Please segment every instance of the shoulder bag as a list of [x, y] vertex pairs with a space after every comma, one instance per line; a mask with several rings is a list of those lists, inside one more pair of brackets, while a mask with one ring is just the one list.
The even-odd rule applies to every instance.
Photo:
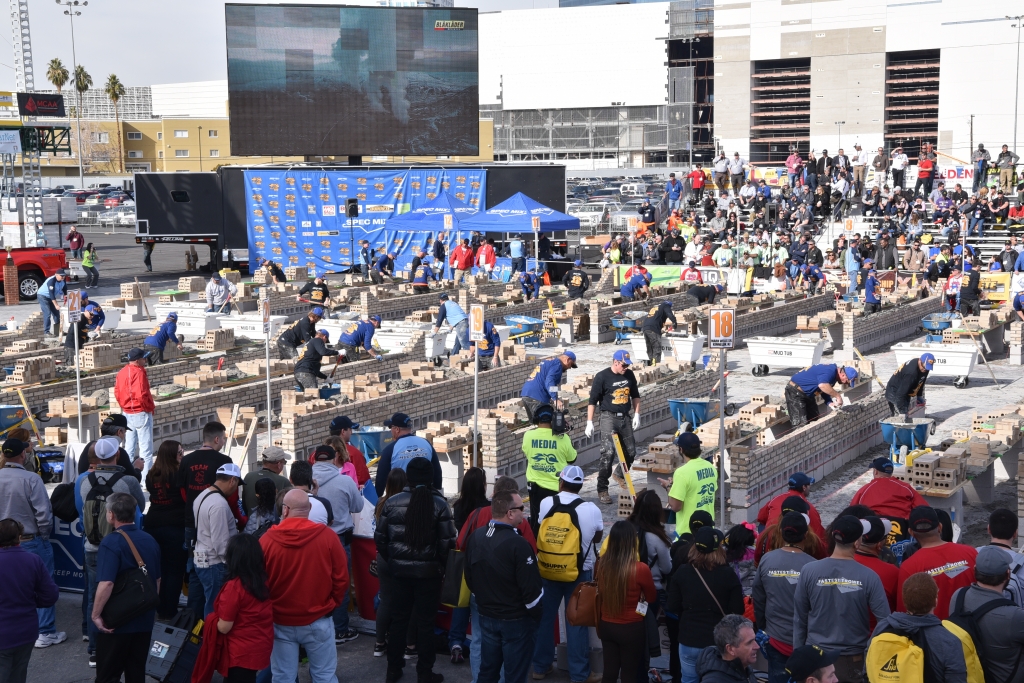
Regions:
[[726, 614], [720, 603], [715, 596], [708, 585], [698, 569], [696, 567], [692, 567], [700, 580], [715, 603], [718, 607], [723, 617], [727, 615]]
[[129, 536], [120, 528], [114, 532], [119, 533], [127, 543], [138, 566], [130, 568], [118, 574], [112, 593], [102, 612], [102, 618], [107, 627], [113, 629], [123, 625], [148, 612], [156, 609], [159, 605], [159, 597], [155, 583], [149, 575], [147, 567]]

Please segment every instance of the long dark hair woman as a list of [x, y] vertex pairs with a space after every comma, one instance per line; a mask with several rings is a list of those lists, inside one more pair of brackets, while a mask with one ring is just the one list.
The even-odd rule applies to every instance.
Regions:
[[277, 489], [273, 480], [265, 477], [256, 481], [254, 485], [256, 500], [256, 506], [251, 510], [244, 529], [244, 533], [252, 534], [259, 539], [269, 528], [281, 520], [276, 508]]
[[[490, 502], [486, 496], [486, 475], [480, 467], [470, 467], [464, 474], [460, 495], [452, 507], [455, 527], [457, 531], [461, 531], [462, 527], [475, 510], [490, 507]], [[470, 644], [466, 634], [470, 618], [470, 611], [468, 607], [454, 607], [452, 613], [448, 642], [450, 657], [453, 664], [463, 663]], [[486, 513], [489, 519], [489, 508]]]
[[[387, 649], [387, 638], [392, 622], [392, 598], [387, 592], [383, 582], [379, 582], [378, 603], [376, 607], [376, 635], [374, 649], [374, 657], [385, 656]], [[380, 497], [374, 511], [375, 519], [379, 522], [381, 515], [388, 500], [401, 493], [408, 485], [408, 480], [405, 470], [398, 468], [394, 468], [390, 472], [386, 481], [384, 494]], [[410, 626], [407, 630], [407, 642], [415, 642], [415, 630], [410, 622]]]
[[648, 609], [653, 609], [657, 593], [649, 566], [637, 559], [637, 531], [628, 520], [621, 520], [611, 527], [607, 546], [598, 563], [597, 576], [598, 589], [601, 596], [601, 612], [599, 632], [602, 641], [604, 665], [602, 683], [635, 683], [647, 651], [647, 640], [644, 615]]
[[184, 529], [187, 523], [188, 508], [183, 488], [175, 484], [180, 460], [184, 454], [181, 443], [167, 439], [159, 447], [153, 466], [147, 474], [145, 485], [150, 495], [150, 504], [142, 526], [157, 542], [161, 551], [161, 571], [160, 604], [158, 608], [158, 616], [163, 619], [171, 619], [176, 615], [187, 561], [187, 553], [184, 549]]
[[673, 575], [669, 586], [668, 610], [679, 617], [679, 647], [682, 683], [698, 683], [697, 662], [702, 650], [714, 644], [713, 632], [716, 625], [727, 614], [744, 614], [743, 590], [738, 578], [726, 559], [726, 552], [723, 547], [724, 537], [721, 531], [710, 527], [702, 527], [696, 532], [689, 553], [689, 563], [679, 567]]
[[227, 641], [226, 663], [221, 659], [224, 669], [218, 669], [226, 683], [253, 683], [259, 670], [269, 667], [274, 641], [273, 614], [263, 552], [258, 540], [249, 534], [239, 534], [232, 537], [227, 544], [225, 582], [215, 601], [214, 612], [218, 615], [217, 629]]
[[405, 661], [406, 631], [412, 619], [417, 627], [417, 676], [419, 683], [438, 683], [443, 679], [432, 671], [436, 655], [433, 639], [435, 614], [448, 553], [455, 544], [456, 534], [451, 511], [445, 498], [431, 488], [433, 473], [430, 461], [425, 458], [413, 458], [406, 467], [409, 484], [406, 490], [388, 499], [378, 520], [374, 536], [377, 552], [377, 569], [382, 588], [391, 602], [392, 624], [389, 630], [387, 683], [393, 683], [401, 676]]

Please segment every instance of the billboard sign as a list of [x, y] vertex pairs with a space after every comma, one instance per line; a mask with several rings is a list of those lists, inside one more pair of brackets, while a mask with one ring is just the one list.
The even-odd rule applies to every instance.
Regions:
[[19, 115], [25, 117], [65, 117], [66, 115], [63, 96], [54, 94], [24, 93], [17, 93]]

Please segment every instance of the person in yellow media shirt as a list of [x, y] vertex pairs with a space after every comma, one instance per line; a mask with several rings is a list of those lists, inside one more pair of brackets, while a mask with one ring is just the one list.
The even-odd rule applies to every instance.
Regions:
[[530, 501], [531, 523], [536, 533], [539, 522], [538, 511], [543, 500], [557, 494], [559, 490], [559, 475], [567, 464], [575, 463], [577, 453], [568, 434], [554, 434], [551, 428], [555, 410], [551, 405], [543, 404], [535, 410], [533, 418], [536, 427], [524, 433], [522, 447], [527, 463], [526, 477], [528, 485]]
[[718, 486], [717, 472], [712, 464], [701, 457], [701, 443], [697, 435], [690, 432], [684, 432], [677, 437], [675, 442], [685, 463], [675, 471], [671, 480], [659, 478], [661, 485], [668, 490], [668, 507], [677, 512], [677, 527], [687, 529], [691, 515], [698, 510], [707, 511], [714, 519], [715, 509], [715, 496]]

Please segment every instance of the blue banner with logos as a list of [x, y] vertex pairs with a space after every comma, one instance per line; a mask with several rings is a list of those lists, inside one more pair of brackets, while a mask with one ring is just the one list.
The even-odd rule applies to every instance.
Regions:
[[54, 563], [54, 581], [61, 590], [81, 591], [85, 589], [84, 562], [84, 535], [81, 518], [69, 524], [55, 517], [53, 523], [53, 527], [49, 540], [52, 547]]
[[[485, 210], [486, 170], [478, 168], [335, 171], [297, 169], [247, 170], [244, 174], [247, 197], [247, 224], [250, 259], [265, 257], [283, 266], [306, 266], [311, 271], [340, 271], [359, 261], [359, 241], [366, 239], [378, 256], [384, 251], [396, 253], [395, 272], [405, 269], [413, 257], [413, 248], [424, 244], [429, 234], [402, 232], [387, 229], [388, 219], [411, 211], [431, 201], [444, 189], [473, 208]], [[346, 218], [346, 201], [349, 197], [358, 200], [359, 216], [352, 219]], [[457, 235], [449, 234], [447, 242], [449, 255]]]

